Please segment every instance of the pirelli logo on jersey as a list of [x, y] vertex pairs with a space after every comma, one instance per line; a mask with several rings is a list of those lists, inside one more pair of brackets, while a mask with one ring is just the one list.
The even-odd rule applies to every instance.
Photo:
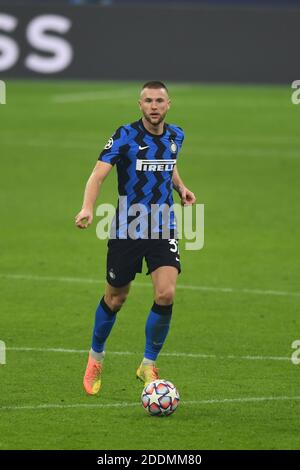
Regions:
[[136, 170], [141, 171], [172, 171], [176, 163], [176, 159], [165, 159], [157, 160], [137, 159], [136, 164]]

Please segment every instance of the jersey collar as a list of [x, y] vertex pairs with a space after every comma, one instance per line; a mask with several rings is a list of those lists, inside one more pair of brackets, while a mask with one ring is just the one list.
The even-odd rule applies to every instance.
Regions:
[[168, 124], [164, 123], [164, 129], [162, 134], [154, 134], [147, 130], [144, 125], [142, 119], [141, 120], [140, 118], [139, 123], [144, 132], [148, 134], [152, 137], [159, 137], [159, 138], [165, 135], [167, 130], [167, 125]]

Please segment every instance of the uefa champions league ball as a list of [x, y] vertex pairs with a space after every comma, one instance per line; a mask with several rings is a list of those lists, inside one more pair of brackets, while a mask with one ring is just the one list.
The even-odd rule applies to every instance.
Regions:
[[179, 394], [175, 386], [171, 382], [164, 380], [160, 379], [152, 382], [145, 386], [142, 393], [141, 398], [142, 405], [147, 413], [153, 416], [168, 416], [172, 414], [177, 409], [180, 399]]

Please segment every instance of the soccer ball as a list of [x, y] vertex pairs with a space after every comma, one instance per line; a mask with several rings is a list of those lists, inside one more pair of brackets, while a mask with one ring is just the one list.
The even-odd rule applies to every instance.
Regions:
[[142, 392], [141, 399], [142, 405], [146, 412], [153, 416], [168, 416], [172, 414], [177, 409], [178, 405], [180, 399], [179, 394], [175, 387], [171, 382], [164, 380], [160, 379], [150, 383], [146, 385]]

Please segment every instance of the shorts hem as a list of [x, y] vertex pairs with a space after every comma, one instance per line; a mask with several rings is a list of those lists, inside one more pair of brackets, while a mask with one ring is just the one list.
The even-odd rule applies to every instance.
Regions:
[[106, 280], [109, 285], [113, 287], [118, 288], [124, 287], [126, 286], [135, 279], [135, 275], [134, 277], [130, 279], [125, 281], [126, 282], [121, 282], [115, 281], [110, 278], [106, 277]]
[[160, 267], [169, 266], [175, 267], [178, 271], [178, 274], [182, 273], [181, 272], [181, 266], [176, 265], [171, 263], [162, 263], [164, 264], [159, 264], [154, 266], [150, 268], [146, 274], [147, 275], [151, 274], [154, 271]]

